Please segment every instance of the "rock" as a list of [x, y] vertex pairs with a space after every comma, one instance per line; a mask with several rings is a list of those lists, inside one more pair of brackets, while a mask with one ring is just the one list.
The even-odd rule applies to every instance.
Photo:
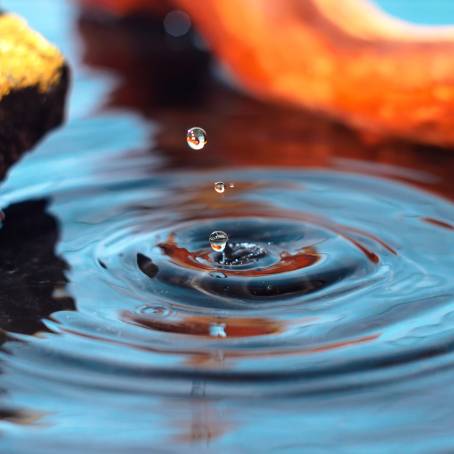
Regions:
[[31, 148], [49, 130], [61, 124], [64, 117], [64, 107], [69, 78], [69, 72], [61, 53], [40, 35], [29, 28], [25, 21], [16, 15], [5, 13], [0, 13], [0, 179], [3, 179], [10, 166], [21, 157], [23, 153]]

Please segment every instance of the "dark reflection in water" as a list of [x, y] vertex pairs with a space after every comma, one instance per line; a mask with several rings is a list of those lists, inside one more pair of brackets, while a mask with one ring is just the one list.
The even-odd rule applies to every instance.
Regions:
[[[158, 22], [130, 19], [118, 24], [83, 15], [78, 24], [83, 39], [85, 63], [109, 74], [87, 72], [71, 51], [76, 82], [72, 101], [77, 107], [65, 127], [53, 135], [14, 169], [2, 190], [8, 220], [0, 234], [1, 275], [17, 269], [19, 284], [11, 280], [2, 291], [2, 326], [7, 332], [0, 356], [1, 407], [7, 415], [21, 415], [31, 425], [21, 425], [12, 417], [5, 417], [0, 426], [4, 452], [92, 452], [402, 452], [450, 452], [454, 447], [452, 432], [454, 389], [452, 382], [454, 334], [453, 233], [454, 217], [453, 152], [398, 143], [379, 143], [312, 114], [260, 103], [225, 87], [211, 75], [208, 54], [193, 45], [190, 36], [179, 42], [164, 36]], [[239, 262], [220, 260], [207, 239], [213, 230], [227, 231], [233, 251], [244, 258], [243, 248], [258, 252]], [[70, 36], [63, 33], [75, 17], [67, 3], [51, 1], [52, 24], [62, 24], [57, 40], [66, 45]], [[210, 142], [203, 152], [190, 151], [185, 144], [185, 129], [196, 124], [207, 128]], [[80, 100], [92, 97], [100, 108], [90, 116]], [[222, 195], [213, 191], [213, 181], [233, 182]]]
[[62, 310], [75, 310], [73, 300], [65, 293], [66, 279], [64, 273], [67, 267], [64, 261], [55, 255], [55, 247], [58, 240], [58, 226], [55, 218], [46, 212], [48, 203], [45, 199], [12, 204], [4, 212], [6, 221], [0, 231], [0, 278], [1, 282], [0, 295], [0, 329], [18, 333], [33, 334], [44, 329], [43, 320], [54, 312]]

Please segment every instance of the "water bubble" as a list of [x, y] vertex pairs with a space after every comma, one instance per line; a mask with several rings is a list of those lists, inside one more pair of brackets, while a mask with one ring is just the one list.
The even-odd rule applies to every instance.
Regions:
[[183, 36], [190, 30], [191, 26], [191, 21], [189, 17], [185, 12], [178, 10], [173, 10], [166, 15], [163, 22], [164, 27], [166, 32], [170, 35], [174, 37], [179, 37]]
[[206, 131], [199, 127], [191, 127], [187, 132], [186, 140], [190, 148], [195, 150], [199, 150], [203, 149], [207, 142]]
[[223, 193], [225, 190], [225, 186], [223, 182], [215, 182], [214, 185], [215, 191], [219, 193]]
[[225, 248], [228, 241], [228, 236], [225, 232], [221, 231], [215, 231], [210, 234], [209, 239], [210, 244], [213, 250], [217, 252], [223, 252]]

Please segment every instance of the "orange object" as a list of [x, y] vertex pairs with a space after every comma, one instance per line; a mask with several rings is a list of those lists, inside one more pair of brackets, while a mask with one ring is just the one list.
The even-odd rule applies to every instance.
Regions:
[[[454, 146], [454, 27], [427, 27], [412, 25], [388, 16], [365, 0], [205, 0], [201, 3], [190, 0], [172, 0], [176, 6], [184, 9], [190, 14], [207, 41], [240, 82], [252, 92], [262, 97], [299, 105], [324, 112], [374, 134], [398, 136], [422, 142], [444, 146]], [[152, 6], [158, 4], [152, 0], [108, 0], [125, 8], [139, 2]]]

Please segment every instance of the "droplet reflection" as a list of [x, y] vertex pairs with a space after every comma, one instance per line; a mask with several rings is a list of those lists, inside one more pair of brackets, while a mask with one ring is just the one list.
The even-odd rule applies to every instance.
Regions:
[[223, 252], [225, 248], [228, 241], [228, 236], [225, 232], [221, 231], [215, 231], [210, 234], [209, 239], [210, 244], [213, 250], [217, 252]]
[[219, 193], [223, 193], [225, 190], [225, 186], [223, 182], [215, 182], [214, 185], [215, 191]]

